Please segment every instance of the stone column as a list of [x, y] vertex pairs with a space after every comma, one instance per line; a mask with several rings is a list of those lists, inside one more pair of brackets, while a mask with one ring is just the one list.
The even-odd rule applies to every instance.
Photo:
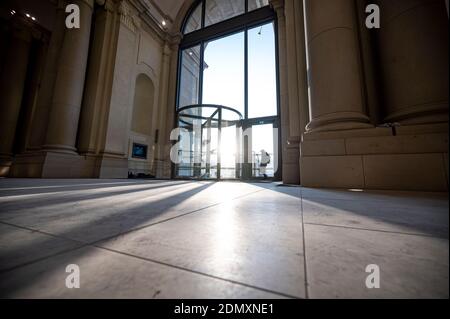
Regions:
[[363, 96], [362, 72], [359, 43], [358, 44], [355, 0], [305, 0], [305, 10], [307, 25], [308, 68], [310, 95], [310, 121], [307, 126], [307, 131], [354, 129], [371, 127], [365, 108]]
[[0, 123], [0, 176], [4, 176], [8, 175], [11, 164], [12, 152], [16, 128], [21, 106], [26, 76], [32, 37], [30, 30], [27, 26], [16, 23], [13, 28], [9, 44], [4, 59], [4, 65], [1, 76], [0, 83], [0, 106], [1, 110]]
[[80, 9], [80, 29], [66, 29], [61, 50], [50, 116], [48, 129], [44, 149], [71, 152], [77, 151], [75, 147], [80, 112], [83, 93], [90, 38], [91, 22], [94, 0], [74, 0], [73, 3], [78, 5]]
[[103, 4], [97, 8], [94, 17], [94, 25], [92, 47], [88, 65], [85, 90], [83, 98], [83, 103], [80, 118], [80, 123], [78, 137], [78, 149], [79, 153], [84, 155], [91, 154], [97, 154], [100, 146], [99, 142], [108, 118], [109, 98], [111, 94], [114, 69], [115, 55], [115, 48], [118, 36], [117, 18], [113, 11], [115, 9], [113, 0], [106, 0], [98, 3]]
[[406, 124], [417, 124], [439, 122], [448, 122], [448, 102], [449, 70], [448, 57], [449, 53], [448, 34], [448, 19], [444, 1], [440, 0], [380, 0], [381, 20], [381, 27], [378, 31], [378, 43], [380, 55], [381, 77], [384, 100], [384, 122], [400, 122]]

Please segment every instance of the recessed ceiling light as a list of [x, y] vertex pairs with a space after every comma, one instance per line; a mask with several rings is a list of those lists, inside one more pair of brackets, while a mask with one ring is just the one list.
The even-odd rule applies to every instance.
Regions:
[[27, 13], [26, 12], [26, 17], [30, 18], [30, 15]]
[[191, 51], [190, 50], [189, 55], [192, 55], [194, 53]]
[[165, 26], [166, 26], [166, 21], [164, 20], [162, 20], [162, 25]]
[[31, 17], [31, 18], [34, 22], [36, 19], [35, 17]]
[[16, 13], [16, 11], [15, 10], [11, 10], [11, 15], [17, 14]]

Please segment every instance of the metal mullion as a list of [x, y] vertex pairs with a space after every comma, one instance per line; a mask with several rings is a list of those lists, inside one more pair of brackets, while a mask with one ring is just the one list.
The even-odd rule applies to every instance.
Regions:
[[202, 9], [201, 24], [201, 28], [199, 29], [203, 29], [205, 25], [205, 18], [206, 4], [206, 0], [202, 0]]
[[199, 79], [198, 100], [198, 104], [200, 104], [201, 105], [203, 101], [202, 99], [203, 89], [203, 79], [204, 61], [204, 44], [203, 40], [200, 44], [200, 52]]
[[218, 144], [217, 151], [217, 179], [220, 180], [221, 176], [221, 136], [222, 122], [221, 124], [222, 118], [222, 108], [220, 108], [219, 110], [218, 133], [218, 141], [217, 146]]
[[244, 32], [244, 83], [244, 120], [248, 119], [248, 28], [246, 28]]
[[269, 21], [274, 20], [275, 14], [269, 7], [264, 7], [259, 9], [220, 22], [203, 28], [184, 35], [183, 39], [180, 45], [182, 48], [191, 46], [200, 42], [201, 40], [206, 41], [223, 36], [231, 33], [240, 31], [245, 27], [255, 26]]

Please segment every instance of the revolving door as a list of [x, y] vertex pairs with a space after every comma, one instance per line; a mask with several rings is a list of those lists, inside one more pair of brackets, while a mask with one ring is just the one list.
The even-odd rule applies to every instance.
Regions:
[[219, 105], [208, 104], [206, 105], [191, 105], [180, 108], [177, 113], [178, 140], [174, 147], [176, 155], [173, 161], [175, 166], [174, 174], [176, 178], [197, 179], [239, 179], [241, 176], [241, 135], [242, 115], [237, 111], [231, 108]]

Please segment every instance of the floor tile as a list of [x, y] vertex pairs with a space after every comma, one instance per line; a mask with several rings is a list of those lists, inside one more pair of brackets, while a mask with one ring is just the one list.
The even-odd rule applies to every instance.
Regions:
[[[445, 239], [351, 229], [336, 227], [312, 225], [305, 225], [305, 237], [308, 290], [310, 298], [448, 298], [449, 281], [448, 274], [449, 242]], [[365, 271], [368, 264], [375, 264], [379, 266], [380, 274], [380, 288], [367, 289], [365, 282], [368, 275]]]
[[[92, 247], [86, 247], [5, 273], [0, 273], [0, 298], [7, 298], [282, 298], [282, 296], [276, 295], [259, 290], [162, 265]], [[65, 284], [68, 275], [65, 271], [68, 264], [75, 264], [79, 266], [80, 274], [80, 288], [67, 288]]]
[[146, 184], [141, 183], [105, 189], [101, 188], [96, 190], [78, 191], [68, 193], [45, 194], [37, 198], [11, 198], [7, 196], [0, 196], [0, 204], [2, 208], [0, 215], [0, 220], [10, 223], [43, 231], [88, 243], [119, 234], [126, 231], [217, 204], [230, 198], [238, 197], [261, 189], [249, 184], [238, 183], [186, 182], [161, 181], [157, 184], [152, 183]]
[[[112, 249], [172, 264], [205, 273], [297, 297], [305, 297], [304, 282], [303, 253], [299, 199], [293, 197], [291, 205], [287, 199], [282, 197], [277, 201], [272, 198], [274, 191], [266, 190], [238, 200], [143, 229], [98, 244]], [[270, 202], [270, 207], [265, 203], [268, 198]]]
[[81, 246], [81, 244], [73, 241], [67, 240], [20, 228], [0, 223], [0, 271], [8, 269], [46, 257]]
[[449, 220], [448, 205], [438, 206], [414, 206], [383, 201], [358, 201], [335, 199], [313, 198], [315, 199], [304, 199], [303, 204], [304, 222], [317, 224], [345, 226], [359, 228], [427, 235], [448, 238], [448, 226]]

